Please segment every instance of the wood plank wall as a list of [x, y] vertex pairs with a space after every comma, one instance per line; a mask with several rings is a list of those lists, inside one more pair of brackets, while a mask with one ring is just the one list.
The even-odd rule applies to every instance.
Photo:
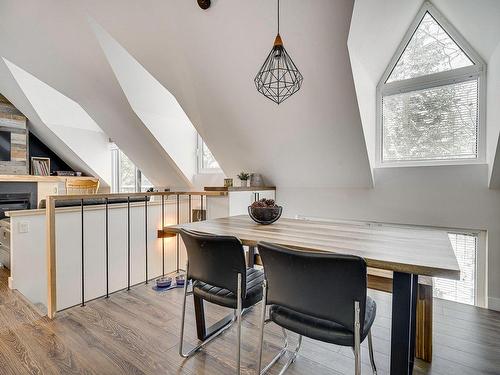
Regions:
[[0, 131], [6, 131], [11, 133], [11, 161], [0, 161], [0, 174], [19, 174], [24, 175], [29, 173], [28, 148], [27, 118], [2, 95], [0, 93]]

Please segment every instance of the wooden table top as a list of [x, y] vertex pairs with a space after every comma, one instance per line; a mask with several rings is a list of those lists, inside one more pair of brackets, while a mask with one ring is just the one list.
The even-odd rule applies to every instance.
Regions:
[[244, 245], [254, 246], [260, 241], [266, 241], [303, 250], [351, 254], [364, 257], [369, 267], [428, 276], [440, 277], [459, 280], [460, 276], [460, 269], [449, 239], [447, 232], [443, 230], [424, 229], [419, 227], [396, 226], [350, 221], [319, 221], [282, 218], [273, 224], [269, 225], [261, 225], [254, 222], [246, 215], [229, 217], [165, 227], [164, 231], [168, 233], [177, 233], [181, 228], [219, 235], [230, 235], [238, 237]]

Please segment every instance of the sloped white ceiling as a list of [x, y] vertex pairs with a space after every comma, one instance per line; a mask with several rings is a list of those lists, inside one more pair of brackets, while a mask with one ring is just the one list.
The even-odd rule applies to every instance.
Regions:
[[[152, 181], [157, 187], [168, 186], [185, 188], [190, 186], [172, 163], [168, 155], [130, 107], [87, 21], [87, 15], [75, 7], [77, 2], [60, 0], [28, 0], [20, 2], [13, 0], [1, 0], [0, 5], [0, 55], [4, 57], [79, 104]], [[43, 141], [48, 144], [48, 140], [42, 137]]]
[[[263, 173], [269, 182], [279, 186], [370, 187], [372, 182], [369, 156], [373, 154], [375, 86], [422, 1], [418, 0], [386, 0], [382, 2], [356, 0], [352, 26], [351, 21], [353, 1], [317, 0], [313, 1], [291, 0], [281, 3], [281, 32], [287, 49], [304, 76], [303, 88], [279, 107], [257, 93], [252, 80], [271, 47], [276, 31], [275, 3], [268, 0], [217, 0], [208, 11], [202, 11], [193, 0], [110, 0], [106, 1], [94, 0], [0, 0], [0, 54], [79, 104], [157, 186], [187, 187], [191, 186], [160, 143], [132, 108], [87, 21], [90, 15], [167, 90], [173, 94], [197, 130], [201, 134], [228, 176], [233, 176], [242, 169]], [[494, 101], [494, 93], [500, 86], [500, 54], [497, 49], [500, 36], [500, 2], [493, 0], [437, 0], [433, 2], [459, 30], [488, 63], [488, 102]], [[494, 162], [500, 129], [500, 106], [488, 103], [488, 160], [492, 186], [496, 180], [500, 185], [500, 166]], [[355, 74], [357, 97], [354, 90], [351, 63]], [[349, 59], [347, 47], [348, 29], [351, 54]], [[363, 118], [364, 136], [360, 118], [359, 110]]]
[[317, 0], [313, 2], [292, 0], [282, 3], [281, 32], [287, 49], [305, 77], [302, 90], [278, 107], [255, 91], [253, 79], [272, 45], [276, 31], [276, 3], [267, 0], [241, 1], [218, 1], [207, 11], [202, 11], [193, 0], [150, 1], [132, 4], [131, 2], [86, 0], [78, 2], [164, 86], [174, 94], [228, 175], [233, 175], [242, 170], [262, 172], [273, 184], [291, 186], [310, 186], [367, 187], [372, 183], [355, 96], [346, 44], [352, 7], [352, 1]]
[[[53, 150], [55, 150], [58, 156], [64, 159], [67, 164], [74, 169], [81, 171], [88, 175], [100, 175], [90, 167], [87, 160], [84, 160], [60, 138], [53, 132], [39, 116], [37, 112], [33, 107], [32, 103], [27, 98], [25, 93], [21, 88], [3, 59], [0, 59], [0, 90], [9, 101], [29, 119], [28, 124], [29, 130], [35, 134], [38, 138], [43, 140], [46, 145]], [[107, 187], [107, 178], [102, 178], [102, 185]]]
[[[369, 0], [356, 0], [353, 13], [348, 43], [357, 95], [370, 162], [373, 168], [375, 159], [376, 87], [382, 75], [403, 37], [424, 1], [420, 0], [387, 0], [376, 2]], [[494, 161], [500, 132], [500, 109], [497, 103], [500, 90], [500, 2], [493, 0], [436, 0], [432, 2], [465, 38], [487, 63], [487, 161], [489, 166], [490, 186], [494, 186], [493, 182], [496, 178], [500, 186], [500, 165]]]
[[90, 17], [89, 22], [101, 46], [126, 97], [134, 111], [166, 151], [187, 181], [193, 181], [194, 176], [197, 172], [196, 165], [197, 132], [187, 116], [173, 95], [166, 89], [110, 35]]
[[108, 137], [78, 104], [47, 85], [9, 61], [3, 58], [5, 63], [41, 120], [52, 132], [78, 155], [92, 171], [95, 176], [99, 177], [105, 185], [109, 185], [111, 181], [111, 158]]
[[[70, 2], [62, 0], [1, 0], [0, 5], [0, 52], [7, 58], [81, 105], [98, 124], [155, 184], [177, 186], [186, 184], [161, 146], [131, 108], [88, 24], [87, 17], [93, 18], [176, 98], [229, 177], [242, 170], [262, 172], [269, 182], [284, 186], [371, 187], [371, 176], [354, 89], [347, 48], [347, 40], [353, 1], [317, 0], [313, 1], [291, 0], [282, 3], [281, 32], [287, 49], [304, 76], [304, 85], [300, 91], [278, 107], [255, 91], [253, 78], [271, 47], [276, 33], [276, 3], [268, 0], [244, 0], [214, 1], [209, 11], [202, 11], [194, 0], [145, 0], [140, 2], [129, 0], [75, 0]], [[20, 19], [27, 27], [18, 28]]]

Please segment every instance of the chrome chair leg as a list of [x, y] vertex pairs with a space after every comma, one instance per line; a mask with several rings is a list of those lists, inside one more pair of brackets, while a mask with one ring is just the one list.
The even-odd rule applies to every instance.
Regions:
[[258, 374], [262, 375], [266, 373], [287, 351], [288, 347], [288, 337], [285, 329], [282, 327], [283, 337], [283, 346], [279, 353], [274, 357], [268, 365], [262, 370], [262, 353], [264, 338], [264, 331], [265, 325], [272, 321], [265, 319], [266, 314], [267, 298], [267, 282], [268, 281], [264, 280], [263, 285], [263, 297], [261, 302], [262, 306], [261, 313], [261, 317], [260, 336], [258, 352], [258, 362], [257, 366]]
[[262, 296], [263, 296], [261, 302], [261, 320], [259, 340], [257, 370], [259, 375], [261, 373], [262, 357], [262, 353], [264, 336], [265, 318], [266, 314], [267, 294], [267, 282], [268, 281], [264, 280], [262, 286], [263, 293]]
[[295, 351], [294, 351], [291, 359], [291, 363], [295, 362], [296, 359], [299, 351], [301, 347], [303, 335], [299, 335], [299, 337], [297, 345]]
[[372, 339], [371, 328], [368, 334], [368, 340], [369, 356], [372, 369], [373, 375], [377, 375], [377, 371], [374, 358], [373, 347], [373, 343]]
[[[289, 346], [288, 340], [288, 336], [286, 331], [283, 327], [282, 329], [283, 335], [283, 346], [276, 356], [272, 359], [266, 367], [260, 371], [260, 367], [259, 366], [260, 375], [262, 375], [266, 373], [272, 366], [286, 354], [288, 350], [288, 344]], [[272, 321], [266, 319], [265, 324], [267, 324]]]
[[[207, 344], [231, 327], [236, 320], [238, 315], [235, 314], [231, 320], [208, 338], [202, 342], [186, 353], [185, 354], [183, 349], [184, 343], [184, 330], [185, 324], [186, 306], [187, 296], [192, 294], [192, 292], [188, 292], [187, 288], [190, 280], [186, 278], [185, 280], [184, 291], [183, 306], [182, 310], [181, 327], [180, 334], [179, 355], [184, 358], [188, 358], [190, 357]], [[189, 273], [186, 269], [186, 275]]]
[[288, 368], [296, 359], [302, 343], [302, 335], [299, 335], [299, 337], [297, 345], [290, 358], [287, 362], [283, 367], [279, 373], [279, 375], [283, 375]]
[[359, 302], [355, 300], [354, 307], [355, 312], [354, 333], [354, 346], [355, 368], [355, 375], [361, 375], [361, 362], [360, 339], [360, 309]]
[[242, 276], [239, 272], [238, 274], [237, 297], [237, 319], [238, 323], [237, 328], [237, 374], [240, 375], [241, 367], [241, 331], [242, 309]]
[[188, 264], [186, 267], [186, 275], [184, 283], [184, 288], [183, 303], [182, 308], [181, 323], [180, 336], [179, 353], [181, 356], [186, 358], [193, 353], [190, 352], [186, 354], [183, 353], [184, 331], [185, 324], [186, 302], [188, 293], [188, 289], [189, 279], [187, 278], [188, 272]]

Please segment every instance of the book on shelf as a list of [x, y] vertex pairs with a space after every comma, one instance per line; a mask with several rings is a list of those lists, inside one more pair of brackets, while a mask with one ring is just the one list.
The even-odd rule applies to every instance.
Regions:
[[32, 157], [31, 159], [32, 173], [34, 175], [45, 176], [49, 176], [50, 174], [50, 159], [48, 158], [36, 157]]

